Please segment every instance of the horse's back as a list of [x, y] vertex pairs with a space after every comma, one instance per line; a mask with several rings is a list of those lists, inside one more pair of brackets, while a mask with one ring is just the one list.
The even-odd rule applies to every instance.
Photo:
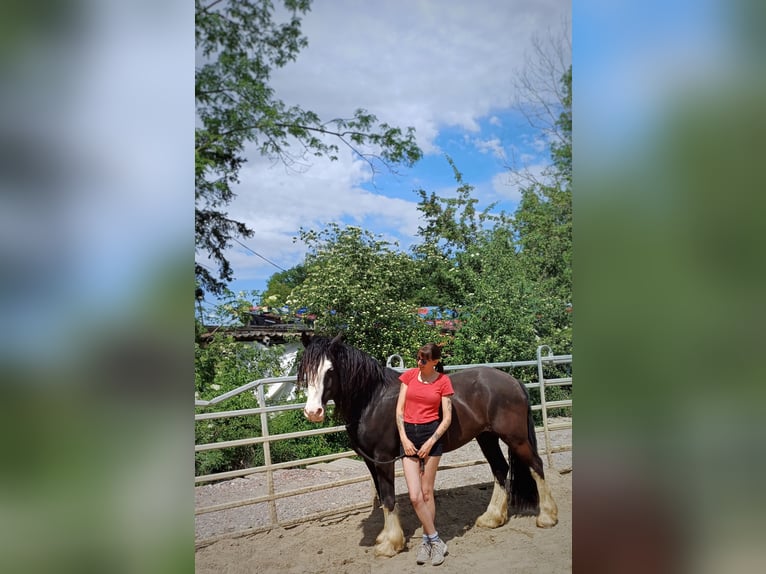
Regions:
[[470, 395], [488, 393], [497, 397], [511, 398], [516, 397], [526, 402], [526, 395], [519, 381], [509, 374], [492, 367], [472, 367], [449, 375], [456, 397], [462, 397]]
[[491, 367], [474, 367], [449, 374], [454, 391], [452, 402], [452, 422], [445, 436], [445, 451], [453, 450], [465, 444], [483, 432], [495, 432], [499, 420], [504, 428], [513, 418], [514, 423], [519, 425], [519, 429], [526, 429], [528, 402], [527, 394], [519, 381], [509, 374]]

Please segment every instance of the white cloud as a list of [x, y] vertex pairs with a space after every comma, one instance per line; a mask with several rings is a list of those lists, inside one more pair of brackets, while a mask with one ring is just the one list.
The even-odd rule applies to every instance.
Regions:
[[480, 152], [485, 153], [490, 153], [495, 157], [502, 160], [506, 158], [505, 150], [503, 144], [499, 138], [496, 137], [488, 140], [475, 139], [473, 143]]
[[492, 178], [492, 188], [494, 195], [494, 200], [500, 200], [518, 204], [521, 198], [521, 190], [529, 186], [534, 182], [545, 182], [547, 178], [545, 172], [549, 167], [547, 164], [539, 163], [532, 165], [527, 165], [523, 170], [517, 171], [508, 170], [497, 174]]
[[477, 119], [497, 107], [507, 107], [513, 96], [513, 71], [522, 67], [532, 37], [559, 23], [562, 14], [570, 11], [570, 2], [563, 0], [512, 0], [502, 3], [492, 0], [480, 0], [468, 3], [462, 0], [432, 1], [391, 0], [370, 5], [348, 0], [339, 0], [315, 5], [303, 22], [310, 46], [300, 54], [297, 61], [274, 74], [274, 87], [287, 101], [313, 107], [322, 116], [335, 117], [361, 106], [377, 114], [382, 120], [399, 125], [416, 126], [421, 145], [428, 148], [441, 125], [454, 125], [473, 131], [478, 130]]
[[516, 202], [520, 201], [521, 197], [520, 185], [515, 179], [510, 172], [503, 172], [495, 175], [492, 179], [492, 187], [495, 194], [500, 198], [504, 198], [510, 201]]

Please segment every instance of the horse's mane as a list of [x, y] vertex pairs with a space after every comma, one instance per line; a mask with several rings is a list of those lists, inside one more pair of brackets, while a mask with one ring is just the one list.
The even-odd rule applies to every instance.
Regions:
[[378, 361], [366, 353], [343, 342], [338, 338], [332, 339], [322, 336], [314, 336], [306, 347], [298, 369], [298, 381], [301, 385], [305, 383], [307, 374], [316, 372], [322, 360], [326, 356], [332, 360], [336, 387], [332, 391], [332, 399], [335, 404], [335, 414], [346, 422], [353, 422], [358, 420], [364, 407], [379, 394], [386, 385], [386, 368]]

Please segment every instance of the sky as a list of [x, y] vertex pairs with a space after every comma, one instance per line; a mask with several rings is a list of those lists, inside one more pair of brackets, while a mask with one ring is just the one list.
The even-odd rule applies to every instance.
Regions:
[[270, 275], [301, 263], [306, 246], [293, 240], [300, 228], [321, 230], [330, 222], [361, 226], [407, 249], [415, 240], [419, 223], [417, 188], [444, 197], [454, 195], [457, 184], [444, 154], [451, 156], [482, 207], [498, 201], [498, 208], [512, 213], [519, 199], [518, 185], [511, 181], [509, 165], [524, 165], [537, 174], [548, 161], [547, 143], [514, 106], [514, 84], [533, 53], [533, 37], [545, 42], [552, 37], [569, 36], [570, 0], [436, 1], [393, 0], [376, 3], [340, 0], [316, 3], [304, 18], [302, 29], [309, 42], [293, 63], [273, 72], [271, 85], [281, 100], [317, 112], [324, 119], [351, 116], [358, 107], [377, 115], [379, 121], [403, 128], [412, 126], [425, 157], [411, 168], [399, 166], [395, 175], [381, 170], [374, 173], [366, 163], [343, 148], [337, 161], [313, 157], [294, 169], [262, 157], [251, 148], [227, 213], [255, 230], [254, 236], [242, 241], [249, 250], [235, 242], [226, 254], [233, 266], [235, 279], [229, 286], [235, 292], [265, 289]]

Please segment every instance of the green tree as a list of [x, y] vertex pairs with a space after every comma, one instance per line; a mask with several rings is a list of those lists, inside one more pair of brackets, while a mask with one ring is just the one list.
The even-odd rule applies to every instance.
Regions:
[[476, 249], [492, 226], [507, 224], [507, 219], [503, 213], [493, 215], [494, 203], [480, 212], [476, 210], [477, 200], [472, 195], [474, 187], [464, 181], [461, 173], [452, 159], [447, 155], [447, 160], [452, 170], [457, 185], [455, 197], [444, 198], [420, 189], [416, 191], [420, 197], [418, 208], [422, 213], [426, 224], [418, 228], [418, 234], [423, 240], [412, 249], [419, 268], [418, 277], [422, 278], [418, 298], [419, 305], [434, 305], [449, 308], [459, 308], [465, 304], [475, 290], [475, 283], [482, 273], [481, 259]]
[[358, 108], [351, 118], [322, 119], [314, 112], [285, 104], [269, 85], [271, 71], [293, 61], [308, 42], [301, 32], [301, 16], [310, 9], [310, 0], [284, 0], [278, 11], [270, 0], [195, 0], [197, 64], [195, 72], [195, 94], [198, 123], [195, 132], [195, 244], [197, 253], [205, 253], [218, 268], [214, 271], [195, 261], [195, 275], [201, 288], [218, 294], [233, 277], [233, 271], [224, 253], [233, 238], [252, 236], [252, 231], [243, 223], [230, 218], [224, 210], [234, 197], [233, 187], [238, 181], [238, 174], [245, 161], [244, 148], [247, 142], [260, 153], [290, 166], [309, 155], [337, 159], [341, 144], [368, 162], [373, 171], [378, 164], [390, 168], [399, 163], [410, 165], [420, 159], [422, 153], [416, 144], [413, 128], [402, 129], [378, 122], [376, 116]]
[[[571, 352], [572, 320], [572, 298], [571, 115], [571, 66], [561, 78], [562, 108], [555, 126], [560, 137], [551, 146], [551, 164], [546, 173], [546, 184], [533, 180], [522, 191], [522, 199], [512, 218], [502, 217], [494, 220], [491, 228], [474, 233], [475, 228], [467, 227], [463, 233], [466, 238], [464, 251], [457, 253], [453, 283], [460, 284], [462, 291], [455, 290], [463, 305], [462, 327], [456, 334], [450, 349], [455, 361], [463, 363], [494, 361], [533, 357], [538, 344], [546, 344], [559, 353]], [[435, 220], [433, 225], [460, 237], [450, 229], [460, 229], [459, 224]], [[468, 195], [459, 196], [464, 203], [469, 201]], [[428, 249], [439, 250], [431, 244]]]
[[418, 268], [413, 259], [392, 245], [357, 227], [349, 226], [342, 228], [336, 224], [331, 224], [320, 232], [301, 230], [301, 238], [309, 248], [306, 260], [306, 280], [293, 291], [291, 298], [295, 305], [304, 306], [317, 315], [315, 329], [323, 334], [334, 335], [342, 331], [346, 342], [369, 353], [381, 361], [395, 353], [413, 356], [416, 349], [424, 343], [439, 337], [432, 329], [416, 319], [413, 291], [417, 281]]
[[483, 272], [476, 279], [473, 293], [464, 306], [462, 326], [456, 333], [450, 350], [454, 360], [459, 363], [493, 362], [528, 356], [530, 348], [534, 349], [535, 342], [533, 288], [526, 280], [513, 240], [511, 230], [506, 226], [497, 226], [475, 249]]
[[[568, 19], [561, 22], [561, 26], [556, 29], [549, 29], [545, 36], [534, 35], [531, 41], [531, 49], [524, 66], [513, 79], [514, 91], [514, 107], [524, 116], [528, 123], [545, 141], [549, 142], [554, 158], [558, 153], [554, 150], [569, 147], [569, 164], [571, 168], [571, 25]], [[508, 168], [518, 181], [528, 184], [538, 182], [538, 177], [523, 166], [509, 164]], [[561, 112], [569, 110], [568, 132], [565, 124], [561, 123]], [[569, 75], [568, 88], [567, 82], [561, 80]]]
[[562, 110], [555, 125], [560, 138], [551, 144], [552, 158], [554, 166], [553, 174], [561, 187], [570, 190], [572, 181], [572, 67], [570, 66], [562, 76], [561, 80], [562, 92]]
[[572, 102], [571, 93], [572, 70], [571, 66], [561, 79], [564, 96], [562, 100], [565, 106], [557, 122], [561, 139], [551, 146], [552, 165], [547, 171], [551, 184], [534, 183], [522, 191], [522, 200], [514, 216], [514, 224], [519, 243], [521, 256], [528, 271], [540, 284], [541, 289], [551, 296], [560, 299], [562, 307], [571, 302], [572, 282], [572, 146], [571, 133], [572, 123], [571, 106]]
[[267, 287], [262, 296], [262, 301], [269, 301], [269, 304], [276, 307], [280, 307], [286, 304], [294, 288], [301, 284], [306, 279], [306, 270], [304, 266], [300, 264], [287, 270], [273, 274], [269, 279], [267, 283]]

